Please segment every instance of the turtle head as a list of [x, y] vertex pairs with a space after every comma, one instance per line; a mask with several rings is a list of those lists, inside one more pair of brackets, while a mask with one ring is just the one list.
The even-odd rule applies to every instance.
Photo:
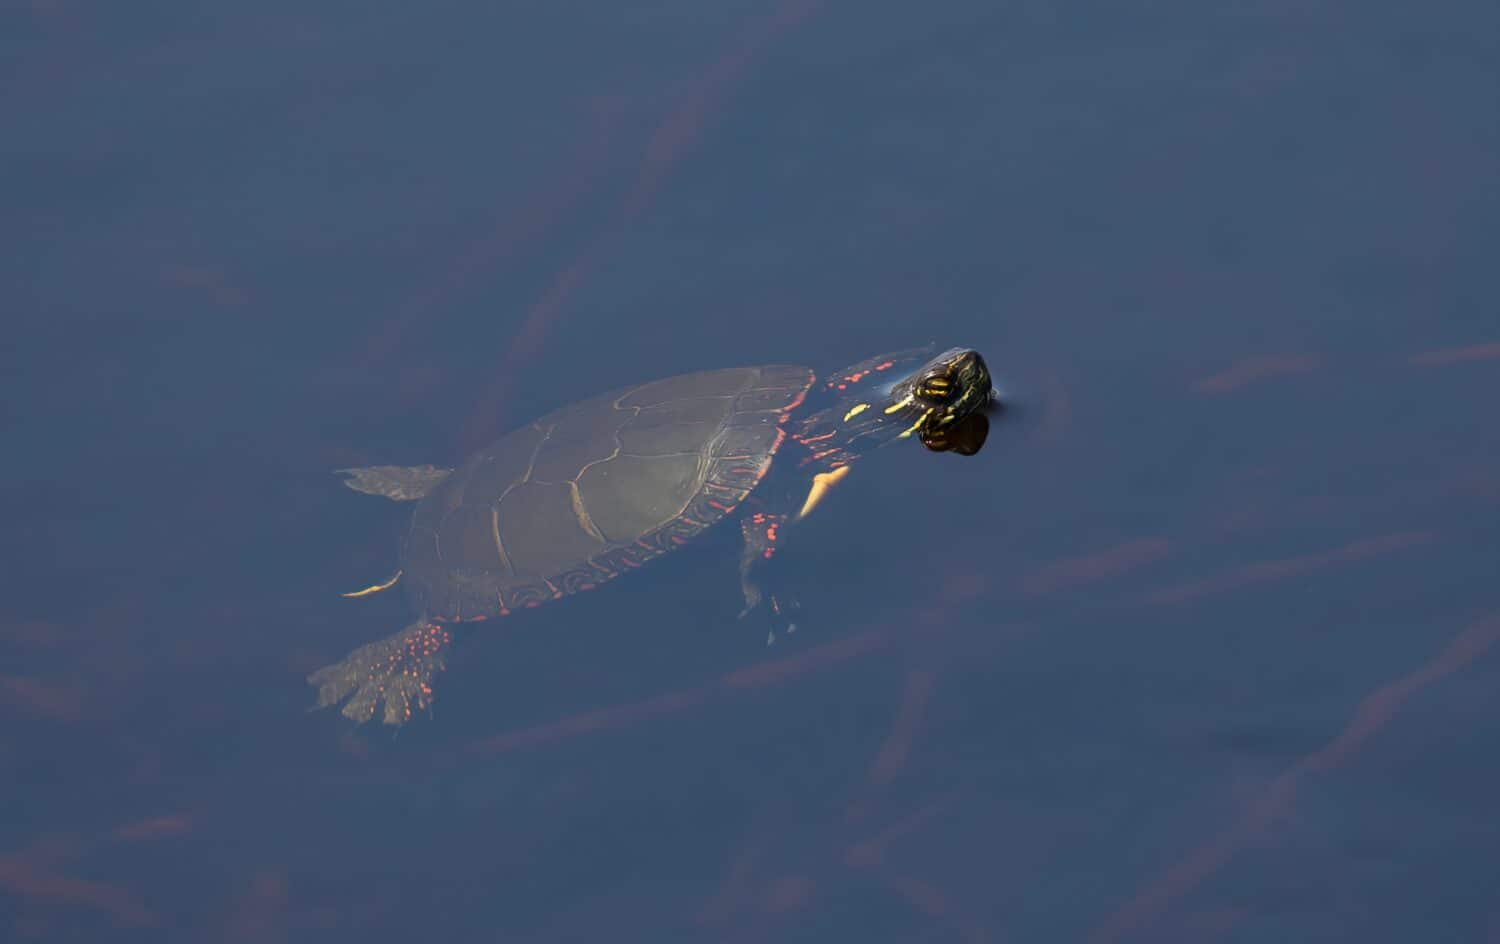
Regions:
[[978, 351], [955, 347], [928, 361], [910, 376], [892, 387], [888, 409], [913, 418], [913, 433], [928, 433], [955, 424], [989, 403], [993, 393], [992, 379], [986, 364]]
[[900, 439], [916, 437], [932, 451], [953, 451], [969, 456], [978, 451], [989, 428], [982, 412], [991, 405], [994, 393], [991, 375], [980, 353], [968, 348], [952, 348], [934, 356], [930, 348], [876, 357], [835, 374], [824, 386], [840, 397], [837, 405], [808, 417], [795, 437], [816, 448], [814, 458], [824, 452], [842, 462], [870, 448]]

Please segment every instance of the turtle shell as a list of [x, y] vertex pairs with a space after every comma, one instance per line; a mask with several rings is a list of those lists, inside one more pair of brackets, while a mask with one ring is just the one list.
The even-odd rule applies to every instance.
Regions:
[[550, 413], [472, 455], [417, 505], [403, 552], [404, 584], [423, 615], [438, 620], [484, 619], [595, 586], [683, 544], [735, 509], [765, 476], [786, 435], [780, 425], [803, 400], [815, 376], [804, 367], [768, 366], [702, 372], [661, 380], [606, 394]]

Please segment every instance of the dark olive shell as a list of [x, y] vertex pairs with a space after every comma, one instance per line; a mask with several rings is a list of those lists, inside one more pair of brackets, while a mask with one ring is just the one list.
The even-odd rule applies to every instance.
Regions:
[[417, 505], [403, 555], [404, 583], [418, 608], [430, 618], [453, 620], [486, 618], [590, 588], [692, 539], [741, 503], [765, 475], [785, 436], [780, 424], [801, 401], [815, 378], [806, 367], [771, 366], [701, 372], [644, 384], [565, 407], [508, 434], [469, 458]]

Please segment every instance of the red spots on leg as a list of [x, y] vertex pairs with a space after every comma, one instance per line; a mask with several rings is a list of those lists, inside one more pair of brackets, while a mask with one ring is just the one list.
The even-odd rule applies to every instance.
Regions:
[[751, 554], [758, 550], [760, 558], [768, 560], [773, 557], [777, 549], [775, 544], [779, 536], [778, 532], [784, 516], [756, 512], [741, 521], [747, 548]]
[[451, 641], [451, 633], [439, 623], [426, 624], [423, 630], [412, 635], [407, 641], [407, 651], [414, 656], [429, 657], [438, 653]]

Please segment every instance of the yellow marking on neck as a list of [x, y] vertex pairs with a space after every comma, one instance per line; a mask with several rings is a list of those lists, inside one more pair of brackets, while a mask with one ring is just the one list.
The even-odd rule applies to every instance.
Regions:
[[797, 515], [798, 520], [808, 515], [827, 494], [829, 490], [847, 476], [850, 470], [850, 466], [842, 466], [829, 472], [819, 473], [813, 476], [813, 483], [805, 500]]
[[843, 421], [847, 422], [868, 408], [870, 404], [864, 403], [860, 403], [849, 410], [843, 417]]
[[932, 412], [929, 408], [921, 414], [911, 427], [899, 434], [898, 438], [908, 438], [923, 426], [925, 422]]
[[913, 395], [909, 394], [900, 401], [888, 407], [884, 410], [884, 414], [891, 414], [897, 412], [910, 404], [913, 400]]
[[346, 598], [355, 598], [367, 596], [388, 589], [396, 584], [402, 575], [402, 571], [399, 570], [384, 582], [357, 591], [340, 594]]

